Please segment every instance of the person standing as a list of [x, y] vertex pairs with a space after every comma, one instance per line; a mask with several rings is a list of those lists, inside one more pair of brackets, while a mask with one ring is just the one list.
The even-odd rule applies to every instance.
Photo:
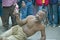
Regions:
[[60, 28], [60, 0], [58, 0], [58, 18], [59, 24], [58, 22]]
[[22, 2], [22, 7], [21, 5], [20, 11], [21, 19], [25, 19], [27, 16], [27, 7], [25, 2], [23, 0]]
[[58, 4], [57, 6], [58, 0], [50, 0], [49, 8], [50, 6], [49, 10], [50, 8], [49, 17], [49, 25], [54, 26], [52, 27], [56, 27], [58, 23], [58, 15], [57, 10]]
[[16, 2], [17, 4], [17, 0], [2, 0], [3, 13], [3, 15], [1, 17], [4, 30], [2, 31], [5, 31], [9, 29], [9, 16], [11, 16], [12, 23], [12, 27], [13, 26], [17, 24], [16, 21], [15, 16], [13, 14], [15, 7]]
[[32, 15], [33, 15], [33, 5], [32, 0], [25, 0], [27, 7], [27, 16]]
[[36, 0], [36, 5], [38, 6], [38, 10], [45, 9], [47, 10], [47, 7], [49, 3], [49, 0]]
[[2, 0], [0, 0], [0, 16], [2, 16]]

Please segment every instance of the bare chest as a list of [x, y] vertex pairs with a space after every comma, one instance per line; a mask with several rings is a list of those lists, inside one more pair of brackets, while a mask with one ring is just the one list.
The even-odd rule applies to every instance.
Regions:
[[27, 22], [27, 26], [30, 27], [36, 26], [36, 21], [37, 21], [34, 17], [33, 19], [29, 19]]
[[34, 34], [38, 31], [40, 31], [40, 29], [39, 25], [27, 26], [28, 25], [24, 26], [24, 31], [28, 36], [32, 36]]

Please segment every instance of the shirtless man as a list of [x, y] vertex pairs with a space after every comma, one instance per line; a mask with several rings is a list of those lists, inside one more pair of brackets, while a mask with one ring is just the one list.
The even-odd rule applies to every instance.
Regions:
[[[13, 14], [16, 16], [16, 20], [18, 24], [17, 26], [13, 27], [9, 30], [8, 31], [1, 35], [2, 37], [8, 37], [8, 36], [11, 36], [11, 37], [8, 38], [8, 39], [5, 40], [25, 40], [24, 38], [22, 38], [22, 36], [21, 36], [23, 33], [21, 33], [21, 28], [23, 29], [23, 32], [26, 34], [27, 37], [29, 37], [36, 33], [37, 31], [41, 31], [41, 39], [40, 40], [46, 40], [45, 27], [44, 27], [44, 24], [41, 23], [45, 16], [46, 11], [45, 10], [40, 10], [40, 11], [38, 11], [38, 13], [35, 16], [31, 15], [29, 16], [25, 19], [22, 20], [19, 17], [18, 13]], [[16, 37], [12, 37], [11, 35], [15, 35], [15, 36], [18, 35], [18, 37], [16, 38]], [[20, 30], [19, 30], [19, 27], [20, 27]], [[16, 31], [18, 29], [19, 31]], [[19, 35], [21, 35], [19, 36]], [[21, 26], [21, 27], [20, 26]], [[15, 32], [14, 32], [15, 31]], [[19, 33], [18, 33], [19, 32]], [[18, 33], [18, 34], [17, 33]], [[20, 34], [19, 34], [20, 33]], [[19, 34], [19, 35], [18, 34]], [[11, 39], [12, 38], [12, 39]], [[20, 38], [20, 39], [19, 39]]]

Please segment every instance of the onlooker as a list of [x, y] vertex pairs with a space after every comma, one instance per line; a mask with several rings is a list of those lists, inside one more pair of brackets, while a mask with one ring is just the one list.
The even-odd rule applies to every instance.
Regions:
[[60, 24], [60, 0], [58, 0], [58, 16], [59, 26]]
[[33, 15], [33, 5], [32, 0], [28, 0], [26, 1], [27, 9], [27, 17], [29, 15]]
[[21, 5], [20, 11], [21, 19], [23, 19], [27, 17], [27, 7], [24, 1], [22, 1], [22, 7]]
[[58, 17], [57, 8], [58, 4], [57, 6], [58, 0], [50, 0], [50, 3], [49, 8], [50, 6], [49, 11], [49, 24], [54, 27], [56, 27], [58, 23]]
[[36, 0], [36, 5], [38, 6], [38, 10], [45, 9], [47, 9], [48, 3], [49, 5], [49, 0]]
[[12, 26], [16, 25], [17, 24], [16, 21], [15, 16], [13, 14], [13, 10], [14, 12], [15, 5], [17, 2], [17, 0], [2, 0], [3, 11], [3, 15], [1, 17], [4, 29], [4, 31], [8, 30], [9, 28], [9, 16], [11, 16], [12, 22]]
[[0, 0], [0, 16], [2, 16], [2, 0]]

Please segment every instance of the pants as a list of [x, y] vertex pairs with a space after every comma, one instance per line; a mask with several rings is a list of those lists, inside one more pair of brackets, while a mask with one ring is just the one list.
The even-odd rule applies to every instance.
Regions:
[[2, 16], [2, 3], [0, 3], [0, 16]]
[[60, 25], [60, 6], [58, 6], [58, 14], [59, 12], [58, 17], [59, 17], [58, 20]]
[[8, 29], [9, 25], [9, 16], [11, 16], [12, 23], [12, 27], [13, 26], [17, 24], [16, 21], [16, 19], [14, 15], [13, 14], [13, 13], [15, 6], [12, 6], [8, 7], [3, 7], [2, 11], [3, 9], [3, 15], [1, 17], [3, 25], [4, 28], [7, 29]]
[[27, 7], [23, 8], [22, 6], [20, 10], [21, 19], [23, 19], [27, 17]]
[[51, 24], [53, 24], [57, 25], [58, 23], [58, 17], [57, 8], [57, 4], [52, 4], [54, 5], [50, 5], [49, 12], [49, 17], [48, 15], [49, 19], [49, 23]]
[[31, 6], [27, 6], [27, 16], [32, 15], [33, 15], [33, 5], [29, 5]]
[[3, 39], [3, 40], [7, 39], [5, 40], [26, 40], [26, 35], [23, 31], [22, 27], [18, 26], [20, 25], [15, 25], [17, 26], [14, 26], [10, 29], [1, 35], [1, 36]]
[[46, 16], [47, 18], [48, 16], [48, 5], [46, 6], [43, 4], [42, 6], [38, 6], [38, 11], [44, 9], [47, 11]]
[[33, 4], [31, 0], [31, 2], [27, 1], [26, 6], [27, 4], [27, 16], [32, 15], [33, 15]]

